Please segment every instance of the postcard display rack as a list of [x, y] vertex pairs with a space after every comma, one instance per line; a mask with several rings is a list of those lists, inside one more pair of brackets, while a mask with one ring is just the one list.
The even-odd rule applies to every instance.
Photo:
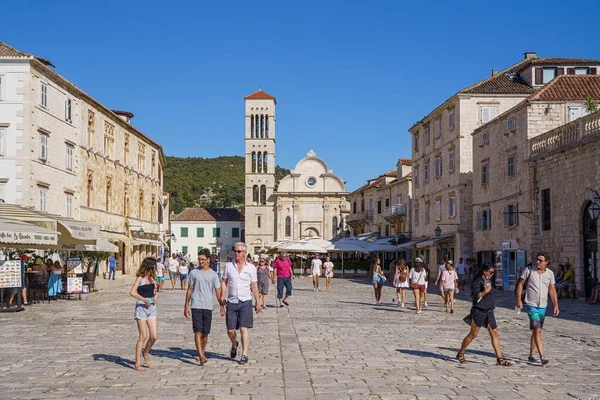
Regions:
[[[22, 311], [22, 297], [21, 288], [22, 284], [21, 261], [19, 260], [8, 260], [6, 261], [0, 261], [0, 312], [5, 312]], [[10, 308], [8, 303], [10, 298], [10, 294], [15, 290], [17, 291], [17, 295], [13, 301], [17, 305]]]

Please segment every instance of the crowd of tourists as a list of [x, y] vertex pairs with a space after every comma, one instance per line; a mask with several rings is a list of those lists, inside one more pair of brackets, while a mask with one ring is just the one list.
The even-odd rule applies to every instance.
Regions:
[[[140, 370], [150, 366], [149, 354], [157, 338], [157, 302], [168, 271], [173, 290], [178, 277], [181, 289], [186, 291], [183, 316], [191, 318], [199, 365], [207, 364], [206, 348], [212, 324], [213, 306], [215, 299], [219, 305], [219, 314], [225, 318], [227, 334], [231, 342], [230, 359], [236, 359], [241, 342], [240, 364], [248, 364], [249, 331], [253, 326], [253, 312], [260, 313], [267, 309], [266, 299], [270, 284], [276, 284], [278, 308], [288, 307], [293, 288], [294, 273], [292, 263], [284, 250], [275, 260], [263, 255], [249, 258], [245, 243], [239, 242], [234, 245], [235, 258], [226, 263], [221, 280], [212, 266], [212, 254], [206, 249], [199, 251], [198, 268], [184, 255], [173, 254], [165, 263], [153, 258], [146, 258], [142, 263], [130, 293], [137, 301], [134, 315], [139, 331], [137, 344], [135, 369]], [[495, 271], [492, 263], [484, 264], [480, 269], [470, 268], [460, 259], [456, 266], [452, 260], [445, 260], [438, 268], [434, 284], [439, 286], [446, 312], [453, 314], [455, 309], [454, 295], [464, 289], [469, 280], [472, 308], [464, 321], [471, 327], [455, 357], [461, 363], [466, 363], [465, 351], [483, 326], [488, 330], [498, 365], [509, 366], [513, 363], [502, 356], [496, 318], [492, 281]], [[536, 256], [536, 267], [522, 269], [516, 288], [516, 309], [525, 311], [529, 317], [531, 333], [529, 362], [538, 362], [534, 355], [539, 353], [539, 361], [543, 364], [550, 362], [545, 355], [541, 333], [545, 318], [548, 296], [552, 299], [554, 316], [559, 315], [558, 298], [554, 273], [547, 267], [551, 260], [549, 254], [542, 252]], [[396, 290], [394, 299], [399, 307], [406, 307], [406, 289], [412, 290], [416, 313], [421, 314], [423, 308], [427, 308], [427, 291], [430, 269], [420, 255], [410, 268], [404, 259], [392, 263], [390, 279]], [[324, 275], [326, 279], [326, 290], [330, 292], [334, 266], [327, 257], [324, 264], [316, 255], [311, 261], [313, 291], [319, 291], [319, 278]], [[368, 275], [374, 288], [376, 305], [381, 305], [382, 288], [386, 278], [379, 259], [373, 259]]]
[[[541, 333], [544, 323], [549, 295], [553, 304], [553, 315], [558, 316], [559, 312], [557, 288], [561, 288], [561, 283], [557, 284], [553, 271], [547, 268], [551, 260], [548, 253], [540, 252], [536, 258], [536, 267], [531, 266], [522, 270], [517, 283], [515, 307], [518, 312], [524, 310], [529, 317], [531, 334], [529, 358], [528, 362], [537, 362], [535, 355], [537, 350], [541, 364], [547, 364], [550, 360], [545, 356]], [[456, 357], [460, 363], [466, 363], [465, 351], [471, 342], [477, 337], [479, 330], [483, 327], [488, 329], [498, 365], [510, 367], [513, 363], [502, 356], [497, 324], [494, 313], [495, 307], [492, 282], [495, 271], [492, 263], [486, 263], [479, 269], [471, 268], [471, 280], [470, 294], [472, 301], [471, 310], [464, 320], [470, 327], [470, 331], [464, 339]], [[410, 268], [403, 258], [397, 263], [391, 262], [392, 283], [396, 290], [396, 299], [399, 307], [405, 307], [406, 296], [405, 290], [412, 289], [416, 313], [421, 314], [423, 305], [427, 309], [427, 287], [429, 280], [429, 267], [424, 262], [422, 255], [415, 259], [414, 267]], [[468, 270], [461, 257], [456, 267], [452, 260], [445, 260], [438, 268], [435, 283], [439, 288], [446, 312], [454, 313], [454, 295], [465, 289]], [[376, 305], [381, 305], [381, 293], [386, 278], [382, 270], [380, 260], [375, 258], [368, 273], [374, 288]], [[562, 287], [567, 287], [569, 276], [565, 274], [561, 279], [567, 279]], [[596, 298], [600, 295], [596, 290]], [[567, 271], [571, 270], [569, 264]]]

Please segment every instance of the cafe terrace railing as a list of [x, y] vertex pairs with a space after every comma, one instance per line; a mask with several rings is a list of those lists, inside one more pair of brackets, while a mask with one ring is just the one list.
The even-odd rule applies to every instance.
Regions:
[[580, 140], [589, 135], [600, 132], [600, 110], [591, 114], [566, 124], [535, 137], [530, 140], [531, 145], [530, 149], [532, 157], [552, 149]]

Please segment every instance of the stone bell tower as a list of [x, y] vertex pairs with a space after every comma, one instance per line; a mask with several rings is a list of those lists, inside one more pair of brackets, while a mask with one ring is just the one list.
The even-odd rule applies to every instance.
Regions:
[[245, 240], [250, 254], [256, 254], [268, 243], [275, 239], [275, 206], [274, 202], [275, 172], [275, 112], [276, 98], [260, 90], [245, 97], [245, 234]]

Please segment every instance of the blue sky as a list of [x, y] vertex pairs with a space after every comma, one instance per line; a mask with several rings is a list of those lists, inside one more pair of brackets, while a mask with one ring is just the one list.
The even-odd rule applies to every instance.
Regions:
[[370, 1], [308, 1], [296, 2], [188, 1], [41, 1], [3, 0], [1, 40], [20, 50], [52, 60], [58, 72], [108, 107], [134, 112], [133, 124], [162, 145], [166, 155], [185, 157], [212, 157], [244, 154], [244, 96], [261, 88], [277, 98], [277, 164], [290, 169], [312, 148], [328, 163], [330, 169], [347, 182], [347, 190], [353, 191], [369, 179], [394, 168], [398, 157], [411, 157], [409, 128], [455, 92], [489, 76], [493, 67], [501, 70], [521, 60], [525, 51], [535, 51], [542, 57], [600, 58], [596, 28], [600, 2], [590, 2], [578, 8], [563, 2], [502, 3], [483, 1], [446, 2]]

